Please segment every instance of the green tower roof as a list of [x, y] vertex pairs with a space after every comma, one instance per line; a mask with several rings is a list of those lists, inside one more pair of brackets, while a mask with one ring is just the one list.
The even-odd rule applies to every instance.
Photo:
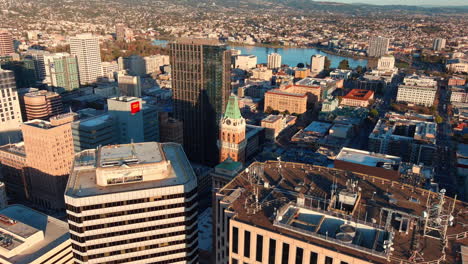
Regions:
[[224, 114], [224, 118], [237, 119], [241, 119], [242, 117], [241, 113], [239, 108], [238, 101], [237, 97], [235, 95], [231, 95], [229, 98], [227, 105], [226, 110]]

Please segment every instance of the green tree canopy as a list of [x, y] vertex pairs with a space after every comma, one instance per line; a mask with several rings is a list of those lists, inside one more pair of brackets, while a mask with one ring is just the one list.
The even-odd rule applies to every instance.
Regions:
[[339, 64], [338, 68], [341, 69], [349, 69], [349, 61], [345, 59], [346, 60], [342, 60]]

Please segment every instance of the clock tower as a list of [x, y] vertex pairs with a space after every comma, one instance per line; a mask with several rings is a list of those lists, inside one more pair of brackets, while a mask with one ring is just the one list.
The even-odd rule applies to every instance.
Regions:
[[240, 112], [237, 97], [231, 94], [227, 104], [226, 110], [223, 117], [220, 122], [220, 137], [218, 141], [218, 145], [220, 149], [220, 162], [224, 161], [230, 157], [234, 161], [245, 163], [245, 155], [246, 141], [245, 137], [246, 127], [246, 123]]

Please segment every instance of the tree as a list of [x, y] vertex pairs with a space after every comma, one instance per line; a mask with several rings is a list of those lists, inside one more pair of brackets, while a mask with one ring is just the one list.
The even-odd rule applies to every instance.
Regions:
[[359, 65], [359, 66], [356, 67], [356, 71], [358, 74], [362, 74], [363, 72], [363, 67]]
[[328, 59], [328, 57], [325, 57], [324, 68], [325, 70], [329, 70], [331, 66], [331, 61], [332, 60]]
[[375, 109], [372, 109], [369, 113], [370, 116], [374, 118], [378, 117], [379, 116], [379, 112]]
[[304, 63], [298, 63], [297, 66], [299, 68], [304, 68], [305, 67]]
[[270, 106], [268, 106], [264, 112], [267, 114], [270, 114], [274, 111], [272, 107]]
[[349, 61], [345, 59], [346, 60], [342, 60], [339, 64], [338, 68], [341, 69], [349, 69]]
[[435, 121], [437, 124], [441, 124], [444, 120], [443, 119], [440, 115], [436, 115], [435, 120]]

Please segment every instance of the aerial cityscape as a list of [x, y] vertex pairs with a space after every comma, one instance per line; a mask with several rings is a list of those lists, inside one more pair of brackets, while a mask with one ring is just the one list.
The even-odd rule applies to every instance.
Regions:
[[0, 264], [116, 264], [121, 263], [190, 264], [468, 264], [468, 5], [465, 1], [303, 0], [0, 0]]

